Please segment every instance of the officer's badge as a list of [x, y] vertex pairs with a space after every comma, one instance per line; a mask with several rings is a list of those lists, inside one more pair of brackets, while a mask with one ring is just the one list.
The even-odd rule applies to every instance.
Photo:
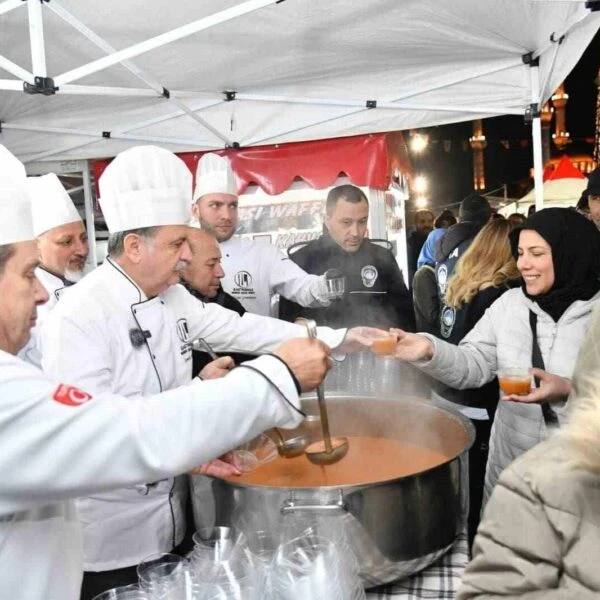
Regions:
[[440, 296], [444, 296], [447, 288], [448, 278], [448, 274], [447, 265], [443, 264], [438, 267], [437, 272], [437, 279], [440, 295]]
[[442, 312], [440, 320], [441, 324], [441, 335], [445, 338], [449, 338], [452, 333], [456, 318], [456, 310], [453, 308], [444, 305]]
[[378, 277], [378, 272], [376, 268], [372, 265], [367, 265], [362, 268], [361, 272], [361, 276], [362, 282], [365, 287], [372, 288], [374, 285]]

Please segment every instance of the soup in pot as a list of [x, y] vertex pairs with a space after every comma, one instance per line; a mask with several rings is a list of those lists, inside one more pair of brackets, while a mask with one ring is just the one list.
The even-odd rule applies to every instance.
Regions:
[[304, 455], [290, 459], [278, 457], [273, 461], [262, 465], [255, 470], [240, 476], [225, 478], [233, 483], [274, 487], [287, 487], [294, 488], [369, 484], [406, 477], [438, 466], [448, 461], [450, 457], [421, 446], [385, 438], [362, 436], [348, 436], [349, 448], [347, 455], [340, 461], [332, 465], [322, 466], [311, 463]]

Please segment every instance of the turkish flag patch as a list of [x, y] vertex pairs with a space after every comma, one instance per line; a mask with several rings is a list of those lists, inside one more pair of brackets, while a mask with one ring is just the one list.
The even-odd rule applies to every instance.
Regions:
[[62, 384], [57, 387], [52, 396], [54, 400], [68, 406], [78, 406], [85, 403], [93, 397], [88, 393], [83, 391], [73, 386]]

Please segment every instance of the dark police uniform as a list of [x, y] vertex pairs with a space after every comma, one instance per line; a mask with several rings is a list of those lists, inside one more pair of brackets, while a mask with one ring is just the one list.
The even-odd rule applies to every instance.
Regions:
[[291, 259], [308, 273], [320, 275], [333, 268], [340, 270], [346, 277], [345, 295], [340, 299], [333, 301], [329, 307], [305, 308], [284, 298], [280, 298], [280, 318], [291, 321], [301, 316], [313, 319], [320, 325], [336, 328], [364, 325], [383, 328], [396, 327], [414, 331], [414, 317], [411, 297], [407, 289], [397, 263], [391, 251], [365, 239], [357, 252], [346, 252], [326, 233], [290, 255]]

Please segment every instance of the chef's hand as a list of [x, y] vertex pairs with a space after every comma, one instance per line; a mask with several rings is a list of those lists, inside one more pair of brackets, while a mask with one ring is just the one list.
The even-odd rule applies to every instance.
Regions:
[[571, 383], [570, 379], [549, 373], [541, 369], [533, 368], [530, 372], [540, 380], [540, 387], [532, 389], [528, 394], [520, 395], [511, 394], [502, 396], [504, 400], [526, 403], [538, 403], [551, 402], [564, 399], [570, 394], [571, 388]]
[[217, 477], [227, 477], [233, 475], [241, 475], [242, 471], [235, 465], [235, 455], [231, 452], [229, 452], [219, 458], [212, 460], [197, 467], [189, 472], [193, 475], [209, 475]]
[[388, 335], [387, 331], [371, 327], [355, 327], [348, 330], [341, 344], [336, 349], [337, 352], [345, 353], [353, 353], [368, 349], [372, 346], [373, 339]]
[[224, 356], [216, 359], [207, 364], [200, 372], [199, 375], [201, 379], [216, 379], [224, 376], [236, 365], [230, 356]]
[[327, 372], [331, 367], [331, 360], [329, 357], [331, 350], [328, 346], [319, 340], [315, 339], [299, 338], [295, 338], [287, 341], [277, 348], [273, 353], [286, 363], [297, 379], [303, 392], [314, 390], [321, 383]]
[[390, 333], [395, 334], [398, 339], [396, 347], [395, 356], [400, 359], [409, 362], [414, 362], [420, 360], [428, 360], [432, 358], [435, 350], [433, 343], [426, 337], [422, 335], [406, 332], [400, 329], [391, 328]]

